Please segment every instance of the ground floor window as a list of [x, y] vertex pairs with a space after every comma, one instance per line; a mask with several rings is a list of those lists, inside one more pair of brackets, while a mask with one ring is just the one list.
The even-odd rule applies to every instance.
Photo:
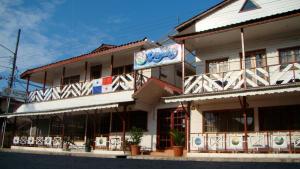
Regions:
[[[204, 131], [207, 132], [240, 132], [244, 131], [244, 122], [243, 111], [238, 109], [236, 110], [222, 110], [214, 111], [204, 112]], [[254, 118], [253, 109], [248, 109], [247, 112], [247, 130], [252, 131], [254, 130]]]
[[264, 131], [283, 130], [298, 130], [300, 129], [300, 125], [299, 121], [300, 117], [300, 105], [295, 105], [291, 106], [287, 106], [269, 107], [259, 108], [259, 112], [260, 130]]

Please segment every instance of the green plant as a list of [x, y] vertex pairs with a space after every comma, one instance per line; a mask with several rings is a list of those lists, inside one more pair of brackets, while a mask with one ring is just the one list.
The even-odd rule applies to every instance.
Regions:
[[143, 130], [140, 128], [132, 127], [132, 129], [130, 131], [130, 139], [129, 144], [134, 145], [139, 145], [141, 141], [141, 139], [143, 135]]
[[184, 146], [185, 142], [185, 133], [180, 131], [176, 129], [174, 129], [174, 130], [170, 132], [170, 134], [173, 138], [173, 139], [175, 146]]
[[86, 152], [90, 152], [91, 150], [92, 145], [93, 141], [91, 139], [87, 139], [84, 145], [85, 145], [85, 148]]

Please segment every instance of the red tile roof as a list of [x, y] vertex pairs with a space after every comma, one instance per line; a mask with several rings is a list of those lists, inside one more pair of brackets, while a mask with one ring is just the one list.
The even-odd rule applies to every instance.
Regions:
[[128, 49], [133, 47], [142, 46], [147, 42], [147, 38], [142, 38], [144, 39], [135, 41], [120, 45], [114, 46], [116, 45], [112, 45], [104, 44], [92, 51], [92, 52], [85, 54], [73, 57], [63, 60], [62, 60], [52, 63], [35, 68], [27, 70], [20, 75], [21, 78], [25, 78], [31, 74], [34, 73], [41, 71], [47, 70], [47, 69], [55, 67], [72, 63], [77, 62], [90, 58], [111, 53], [120, 51]]

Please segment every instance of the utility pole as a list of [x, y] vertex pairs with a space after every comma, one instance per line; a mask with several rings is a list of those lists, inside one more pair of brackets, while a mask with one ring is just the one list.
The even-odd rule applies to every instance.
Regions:
[[[8, 83], [8, 91], [7, 102], [6, 113], [10, 112], [9, 111], [10, 103], [10, 99], [11, 95], [14, 82], [15, 78], [14, 80], [16, 66], [16, 62], [18, 50], [19, 42], [20, 37], [21, 29], [19, 29], [18, 32], [16, 45], [15, 50], [13, 57], [13, 65], [12, 69], [11, 76]], [[7, 119], [4, 119], [2, 127], [2, 131], [1, 134], [2, 132], [1, 144], [1, 148], [3, 148], [5, 133], [7, 121]]]

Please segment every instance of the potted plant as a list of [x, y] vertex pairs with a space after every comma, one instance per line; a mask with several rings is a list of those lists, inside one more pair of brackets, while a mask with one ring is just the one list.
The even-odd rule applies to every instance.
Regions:
[[85, 152], [91, 152], [92, 142], [90, 139], [87, 139], [85, 145]]
[[71, 138], [69, 137], [65, 137], [63, 141], [65, 144], [65, 149], [63, 150], [67, 151], [70, 151], [70, 145], [73, 143]]
[[174, 145], [172, 148], [173, 148], [174, 154], [175, 157], [179, 157], [183, 155], [183, 149], [185, 142], [185, 136], [184, 132], [181, 132], [176, 129], [172, 131], [171, 130], [170, 135], [171, 135], [173, 139]]
[[141, 141], [141, 139], [143, 135], [143, 130], [140, 128], [133, 127], [130, 131], [130, 140], [129, 142], [131, 151], [131, 155], [136, 156], [134, 155], [139, 155], [140, 153], [140, 147], [139, 145]]

